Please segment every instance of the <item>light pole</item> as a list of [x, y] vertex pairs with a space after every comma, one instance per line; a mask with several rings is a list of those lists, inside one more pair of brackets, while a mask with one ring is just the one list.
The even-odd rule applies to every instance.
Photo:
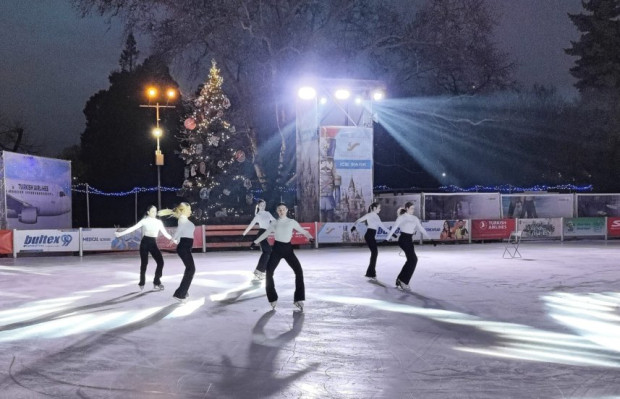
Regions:
[[[161, 168], [164, 164], [164, 156], [160, 149], [160, 137], [162, 136], [163, 132], [159, 125], [160, 119], [160, 108], [175, 108], [175, 106], [167, 105], [159, 105], [159, 89], [152, 86], [147, 88], [147, 97], [149, 98], [149, 102], [152, 100], [156, 100], [155, 106], [151, 104], [141, 105], [139, 107], [152, 108], [156, 108], [156, 126], [151, 133], [156, 137], [157, 143], [155, 154], [155, 163], [157, 167], [157, 181], [158, 203], [158, 209], [161, 209]], [[166, 90], [166, 95], [167, 101], [173, 100], [177, 96], [177, 91], [171, 88]]]

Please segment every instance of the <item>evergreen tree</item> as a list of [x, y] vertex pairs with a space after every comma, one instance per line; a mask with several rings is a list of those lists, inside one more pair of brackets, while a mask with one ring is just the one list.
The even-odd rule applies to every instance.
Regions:
[[582, 34], [578, 42], [571, 42], [572, 47], [564, 51], [568, 54], [579, 58], [569, 72], [578, 80], [575, 85], [586, 97], [590, 93], [597, 95], [612, 96], [617, 99], [620, 95], [620, 44], [620, 0], [586, 0], [582, 2], [584, 9], [589, 13], [569, 14], [570, 19]]
[[137, 49], [137, 44], [135, 39], [133, 33], [129, 33], [126, 42], [125, 47], [120, 56], [119, 63], [122, 72], [131, 72], [133, 71], [138, 59], [139, 52]]
[[180, 195], [187, 198], [192, 206], [196, 220], [202, 224], [214, 216], [221, 218], [229, 216], [235, 217], [241, 215], [252, 201], [252, 196], [249, 191], [252, 182], [243, 176], [242, 171], [246, 153], [241, 149], [240, 140], [236, 133], [236, 128], [224, 119], [224, 112], [232, 105], [222, 89], [223, 80], [214, 60], [210, 72], [198, 95], [190, 105], [191, 110], [184, 122], [185, 128], [179, 136], [181, 150], [179, 155], [185, 163], [184, 180]]

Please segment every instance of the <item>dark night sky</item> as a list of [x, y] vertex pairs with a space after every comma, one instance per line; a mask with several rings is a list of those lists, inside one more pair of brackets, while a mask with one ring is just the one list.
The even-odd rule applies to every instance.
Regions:
[[[41, 147], [42, 155], [54, 156], [67, 146], [79, 143], [79, 135], [84, 130], [85, 121], [82, 111], [88, 98], [99, 90], [108, 88], [108, 73], [118, 68], [118, 59], [124, 43], [121, 26], [117, 22], [109, 27], [101, 17], [80, 18], [65, 0], [1, 0], [0, 5], [0, 108], [0, 115], [7, 121], [19, 121]], [[502, 15], [496, 36], [497, 44], [519, 62], [516, 78], [528, 86], [534, 83], [554, 84], [563, 95], [574, 96], [573, 81], [568, 71], [574, 60], [564, 54], [563, 49], [570, 46], [570, 40], [578, 39], [578, 33], [567, 17], [567, 12], [578, 13], [581, 9], [581, 0], [490, 0]], [[144, 42], [138, 44], [143, 56], [148, 50]], [[185, 92], [192, 92], [194, 87], [184, 87]]]

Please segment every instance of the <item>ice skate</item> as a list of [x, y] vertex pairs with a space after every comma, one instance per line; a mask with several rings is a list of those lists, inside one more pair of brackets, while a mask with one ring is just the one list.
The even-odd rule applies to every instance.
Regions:
[[156, 291], [163, 291], [164, 289], [164, 285], [160, 283], [161, 284], [155, 284], [154, 282], [153, 287], [153, 289]]
[[256, 281], [260, 281], [265, 279], [266, 273], [264, 272], [258, 271], [260, 270], [255, 270], [254, 273], [254, 280]]
[[272, 310], [275, 310], [276, 309], [277, 301], [272, 301], [274, 302], [270, 302], [270, 304], [272, 308]]
[[406, 284], [398, 279], [397, 279], [395, 284], [396, 286], [396, 288], [401, 289], [401, 290], [411, 292], [411, 289], [409, 285], [407, 284]]
[[304, 302], [302, 301], [295, 301], [294, 304], [299, 310], [303, 312], [304, 308]]

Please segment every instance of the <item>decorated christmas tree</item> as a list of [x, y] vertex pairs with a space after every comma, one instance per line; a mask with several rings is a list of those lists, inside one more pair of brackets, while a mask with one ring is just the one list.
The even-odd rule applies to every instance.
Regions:
[[242, 148], [242, 140], [238, 137], [234, 126], [224, 119], [225, 111], [232, 105], [222, 89], [223, 80], [214, 60], [212, 64], [207, 81], [203, 84], [198, 96], [192, 101], [188, 108], [191, 110], [184, 120], [184, 128], [180, 133], [180, 157], [185, 162], [184, 181], [179, 195], [185, 197], [192, 207], [194, 217], [200, 224], [212, 218], [233, 218], [248, 213], [252, 205], [251, 180], [244, 176], [245, 153]]

